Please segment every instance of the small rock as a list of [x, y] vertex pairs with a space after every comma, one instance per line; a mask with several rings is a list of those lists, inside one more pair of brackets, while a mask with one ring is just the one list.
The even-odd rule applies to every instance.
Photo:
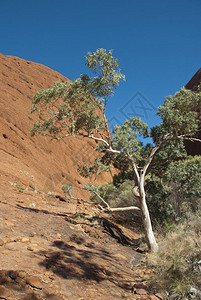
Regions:
[[35, 276], [28, 276], [30, 277], [26, 278], [26, 282], [31, 286], [38, 289], [42, 289], [43, 287], [43, 285], [40, 279], [41, 278], [39, 278]]
[[31, 241], [28, 239], [30, 238], [25, 237], [24, 237], [20, 240], [24, 243]]
[[136, 289], [135, 292], [137, 295], [147, 295], [148, 293], [146, 290], [142, 289]]
[[33, 232], [29, 232], [26, 234], [30, 237], [34, 237], [35, 234]]
[[2, 284], [6, 282], [7, 281], [7, 277], [6, 276], [5, 271], [0, 271], [0, 284]]
[[12, 271], [12, 270], [8, 272], [8, 276], [12, 279], [14, 280], [18, 277], [18, 273], [16, 271]]
[[0, 246], [3, 246], [4, 244], [4, 242], [1, 238], [0, 240]]
[[31, 247], [29, 246], [28, 245], [27, 250], [32, 251], [33, 251], [35, 250]]
[[146, 299], [149, 300], [159, 300], [159, 298], [157, 296], [153, 295], [148, 295], [150, 296]]
[[6, 219], [5, 223], [8, 227], [13, 226], [14, 226], [14, 223], [8, 220], [8, 222]]
[[19, 271], [18, 274], [19, 277], [23, 279], [24, 277], [25, 279], [26, 273], [25, 271], [24, 271]]
[[55, 251], [55, 252], [46, 253], [45, 256], [47, 258], [56, 259], [60, 257], [61, 256], [61, 252], [59, 252]]
[[0, 299], [7, 299], [10, 295], [10, 293], [8, 289], [3, 286], [0, 286]]

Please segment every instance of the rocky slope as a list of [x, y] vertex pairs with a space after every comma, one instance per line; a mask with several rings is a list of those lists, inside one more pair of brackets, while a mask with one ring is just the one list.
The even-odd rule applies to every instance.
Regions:
[[[32, 100], [37, 90], [50, 87], [56, 81], [67, 81], [65, 77], [45, 66], [15, 57], [0, 54], [0, 161], [1, 191], [4, 191], [4, 185], [8, 186], [8, 182], [24, 188], [30, 186], [34, 187], [38, 190], [46, 192], [61, 192], [61, 186], [65, 183], [70, 183], [75, 187], [74, 194], [79, 197], [86, 195], [80, 188], [87, 180], [80, 176], [77, 170], [77, 164], [87, 164], [94, 155], [95, 142], [76, 138], [71, 138], [57, 142], [41, 136], [30, 138], [30, 130], [33, 125], [36, 116], [30, 114]], [[107, 173], [97, 177], [97, 183], [103, 184], [111, 180], [111, 174]]]
[[[49, 300], [132, 299], [142, 299], [153, 300], [162, 299], [152, 294], [148, 282], [152, 272], [141, 265], [144, 255], [138, 251], [140, 235], [122, 226], [113, 216], [101, 213], [95, 205], [88, 201], [89, 195], [80, 188], [87, 180], [81, 177], [77, 170], [77, 163], [86, 163], [93, 158], [96, 144], [92, 142], [76, 138], [55, 142], [40, 136], [30, 138], [30, 129], [34, 121], [34, 116], [29, 114], [33, 97], [37, 90], [51, 86], [53, 82], [67, 79], [61, 75], [41, 65], [23, 60], [15, 57], [0, 55], [0, 201], [0, 299], [21, 300]], [[61, 187], [64, 183], [70, 183], [75, 187], [73, 195], [82, 199], [63, 199]], [[96, 179], [97, 183], [102, 184], [111, 180], [111, 173], [105, 173]]]

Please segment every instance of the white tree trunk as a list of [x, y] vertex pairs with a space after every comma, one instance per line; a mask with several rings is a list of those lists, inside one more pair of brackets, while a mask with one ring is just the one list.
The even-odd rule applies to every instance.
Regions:
[[149, 251], [153, 252], [157, 252], [158, 250], [158, 245], [155, 238], [152, 227], [150, 216], [146, 201], [146, 197], [144, 187], [144, 178], [143, 176], [139, 178], [140, 180], [138, 188], [139, 188], [139, 203], [141, 210], [142, 220], [144, 228], [145, 235]]

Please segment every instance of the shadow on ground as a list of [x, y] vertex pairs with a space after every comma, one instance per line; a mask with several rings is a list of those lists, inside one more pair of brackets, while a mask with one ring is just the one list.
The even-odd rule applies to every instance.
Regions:
[[[102, 248], [93, 246], [93, 244], [84, 244], [88, 246], [81, 246], [85, 249], [78, 248], [83, 243], [79, 238], [77, 243], [79, 246], [77, 247], [68, 244], [61, 240], [57, 240], [53, 242], [52, 246], [56, 248], [56, 251], [43, 251], [39, 253], [41, 256], [45, 256], [45, 259], [39, 264], [49, 270], [50, 270], [58, 276], [64, 279], [69, 280], [75, 279], [79, 281], [86, 282], [86, 281], [100, 283], [104, 281], [108, 281], [111, 282], [122, 289], [129, 291], [131, 287], [127, 279], [131, 274], [128, 270], [127, 272], [124, 264], [117, 257], [113, 257], [109, 252]], [[75, 239], [75, 236], [72, 238]]]

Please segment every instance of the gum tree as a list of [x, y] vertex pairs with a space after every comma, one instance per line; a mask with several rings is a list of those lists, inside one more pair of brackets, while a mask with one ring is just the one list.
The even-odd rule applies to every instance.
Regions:
[[[95, 52], [86, 55], [86, 65], [92, 70], [94, 77], [83, 74], [76, 80], [72, 82], [56, 82], [51, 88], [38, 91], [34, 98], [32, 108], [32, 112], [38, 112], [39, 116], [38, 120], [31, 131], [32, 136], [37, 132], [43, 135], [48, 136], [59, 141], [70, 136], [79, 136], [92, 139], [98, 142], [97, 150], [111, 156], [119, 157], [123, 156], [130, 166], [136, 179], [132, 188], [133, 196], [138, 198], [140, 208], [133, 206], [125, 208], [110, 208], [108, 204], [102, 199], [106, 206], [105, 210], [109, 211], [128, 210], [135, 209], [141, 211], [145, 234], [149, 250], [154, 251], [158, 251], [158, 246], [153, 233], [151, 221], [146, 201], [145, 184], [146, 175], [157, 150], [165, 143], [170, 143], [176, 139], [181, 146], [184, 139], [194, 139], [192, 136], [197, 132], [199, 124], [197, 111], [192, 109], [198, 104], [200, 97], [200, 93], [191, 92], [184, 89], [173, 97], [168, 97], [159, 109], [158, 113], [161, 117], [163, 122], [154, 128], [149, 133], [148, 125], [139, 118], [135, 117], [125, 121], [123, 125], [119, 126], [115, 126], [113, 136], [110, 132], [105, 114], [107, 104], [113, 94], [114, 90], [119, 84], [120, 80], [125, 80], [125, 76], [121, 73], [117, 59], [113, 57], [112, 51], [107, 52], [105, 49], [99, 49]], [[150, 136], [152, 135], [154, 143], [145, 145], [140, 140], [141, 137], [145, 138]]]

